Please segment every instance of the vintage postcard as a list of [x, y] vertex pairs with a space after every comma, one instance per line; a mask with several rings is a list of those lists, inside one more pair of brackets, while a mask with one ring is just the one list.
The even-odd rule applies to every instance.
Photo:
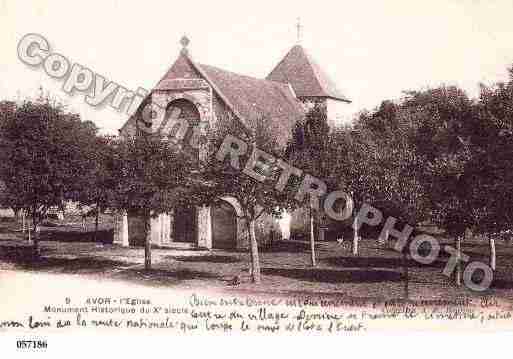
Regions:
[[[269, 349], [259, 338], [279, 338], [281, 347], [299, 348], [308, 342], [311, 355], [326, 355], [322, 350], [312, 351], [317, 341], [388, 335], [392, 333], [421, 333], [429, 335], [503, 333], [513, 330], [513, 5], [512, 1], [440, 0], [425, 2], [399, 0], [346, 2], [268, 1], [28, 1], [2, 0], [0, 6], [0, 352], [14, 355], [68, 353], [66, 338], [80, 338], [72, 350], [81, 354], [114, 350], [112, 355], [127, 356], [137, 351], [161, 355], [179, 342], [190, 349], [172, 353], [196, 356], [193, 350], [241, 356], [232, 344], [247, 352]], [[362, 342], [379, 356], [386, 344], [369, 345]], [[436, 341], [421, 342], [426, 351]], [[474, 348], [466, 343], [454, 353]]]

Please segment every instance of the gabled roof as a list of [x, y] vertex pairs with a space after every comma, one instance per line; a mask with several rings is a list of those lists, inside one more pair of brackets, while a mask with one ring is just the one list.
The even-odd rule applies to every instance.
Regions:
[[[188, 78], [204, 78], [218, 96], [233, 113], [237, 119], [247, 131], [253, 132], [255, 121], [264, 116], [278, 127], [291, 130], [297, 121], [303, 119], [305, 114], [302, 104], [296, 97], [291, 86], [285, 83], [273, 81], [266, 79], [259, 79], [235, 73], [195, 62], [189, 55], [187, 51], [182, 51], [177, 60], [155, 86], [154, 90], [165, 87], [168, 80]], [[121, 129], [126, 126], [128, 122]]]
[[[186, 52], [181, 54], [175, 63], [160, 81], [156, 88], [167, 80], [182, 77], [183, 72], [189, 75], [197, 75], [206, 80], [220, 98], [233, 112], [238, 119], [247, 128], [251, 130], [253, 121], [263, 116], [275, 122], [280, 122], [287, 127], [291, 128], [296, 122], [304, 117], [304, 110], [300, 102], [295, 96], [291, 88], [288, 84], [242, 75], [207, 65], [196, 63]], [[194, 74], [190, 72], [194, 69]]]
[[228, 101], [230, 106], [242, 117], [241, 119], [251, 123], [252, 120], [256, 119], [260, 116], [266, 116], [272, 119], [295, 122], [304, 116], [304, 112], [303, 108], [288, 85], [283, 83], [250, 77], [217, 68], [209, 65], [197, 64], [203, 71], [207, 77], [207, 81], [211, 81]]
[[304, 49], [301, 45], [297, 45], [293, 47], [271, 72], [266, 79], [284, 83], [290, 83], [298, 97], [327, 97], [346, 102], [351, 101], [338, 89], [336, 85]]

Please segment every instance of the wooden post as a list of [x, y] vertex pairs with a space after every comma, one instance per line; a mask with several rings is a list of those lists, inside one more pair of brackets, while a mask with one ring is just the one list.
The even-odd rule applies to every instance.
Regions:
[[22, 212], [22, 233], [25, 234], [26, 228], [25, 230], [26, 221], [25, 212], [24, 210], [20, 211]]
[[490, 255], [490, 266], [493, 271], [497, 270], [496, 269], [496, 252], [495, 239], [492, 235], [488, 235], [489, 239]]
[[94, 236], [93, 241], [96, 242], [98, 238], [96, 237], [98, 237], [99, 217], [100, 213], [98, 205], [97, 205], [96, 209], [95, 218], [95, 225]]
[[358, 254], [358, 243], [359, 239], [358, 232], [358, 216], [356, 215], [354, 219], [353, 228], [354, 226], [354, 233], [352, 245], [352, 252], [353, 256], [357, 256]]
[[313, 209], [310, 207], [310, 237], [311, 257], [311, 263], [312, 267], [316, 267], [315, 245], [315, 238]]
[[252, 269], [251, 272], [252, 282], [258, 284], [261, 280], [261, 274], [259, 261], [258, 244], [256, 237], [255, 228], [255, 220], [248, 218], [249, 222], [250, 247]]
[[146, 213], [145, 214], [145, 219], [144, 217], [145, 225], [145, 270], [147, 271], [151, 270], [151, 219], [150, 214]]
[[405, 292], [405, 299], [408, 300], [409, 298], [409, 267], [407, 251], [408, 250], [407, 248], [403, 248], [403, 260], [404, 272], [405, 288], [404, 286]]
[[457, 235], [456, 238], [456, 252], [457, 250], [456, 257], [457, 261], [455, 277], [455, 281], [457, 286], [461, 286], [462, 269], [461, 262], [461, 235]]

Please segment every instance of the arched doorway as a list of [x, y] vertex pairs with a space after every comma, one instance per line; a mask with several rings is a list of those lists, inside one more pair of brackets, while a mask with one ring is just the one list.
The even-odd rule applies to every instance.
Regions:
[[182, 148], [186, 153], [191, 155], [195, 161], [199, 158], [199, 150], [190, 146], [190, 141], [193, 134], [192, 128], [196, 126], [200, 123], [201, 117], [196, 105], [187, 99], [181, 98], [170, 102], [166, 111], [165, 119], [162, 124], [163, 130], [171, 137], [177, 137], [177, 134], [180, 129], [179, 125], [172, 126], [173, 121], [178, 119], [187, 121], [189, 125], [188, 130], [182, 142], [183, 147]]
[[233, 249], [237, 247], [237, 216], [235, 210], [232, 205], [225, 201], [220, 201], [211, 207], [212, 220], [212, 247], [222, 249]]
[[175, 209], [174, 213], [175, 213], [173, 222], [172, 235], [174, 239], [174, 242], [189, 243], [191, 244], [196, 243], [197, 235], [197, 224], [196, 220], [197, 216], [196, 208], [192, 206], [180, 206]]
[[[195, 104], [189, 100], [183, 98], [179, 98], [170, 102], [166, 111], [166, 115], [162, 125], [164, 133], [170, 137], [178, 138], [183, 135], [182, 146], [181, 150], [189, 155], [192, 163], [197, 164], [199, 159], [199, 149], [191, 146], [190, 141], [193, 134], [192, 128], [200, 123], [200, 114]], [[174, 242], [194, 244], [197, 242], [197, 209], [193, 206], [187, 206], [183, 205], [175, 208], [172, 224], [171, 233]], [[186, 133], [178, 135], [178, 131], [183, 131], [179, 125], [172, 125], [178, 119], [187, 121], [189, 125]], [[177, 122], [179, 124], [183, 121]]]

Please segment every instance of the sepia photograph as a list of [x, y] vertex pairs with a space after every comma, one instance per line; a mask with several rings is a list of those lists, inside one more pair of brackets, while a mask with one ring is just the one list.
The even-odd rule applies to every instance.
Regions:
[[[0, 0], [0, 351], [9, 357], [76, 354], [127, 357], [147, 355], [227, 356], [332, 356], [337, 345], [347, 348], [343, 355], [366, 357], [383, 355], [389, 336], [408, 335], [396, 342], [404, 348], [391, 350], [397, 356], [435, 355], [427, 349], [434, 344], [454, 356], [493, 355], [492, 344], [475, 347], [471, 343], [513, 331], [513, 2], [509, 0], [357, 1], [128, 1]], [[447, 335], [470, 335], [451, 342]]]

